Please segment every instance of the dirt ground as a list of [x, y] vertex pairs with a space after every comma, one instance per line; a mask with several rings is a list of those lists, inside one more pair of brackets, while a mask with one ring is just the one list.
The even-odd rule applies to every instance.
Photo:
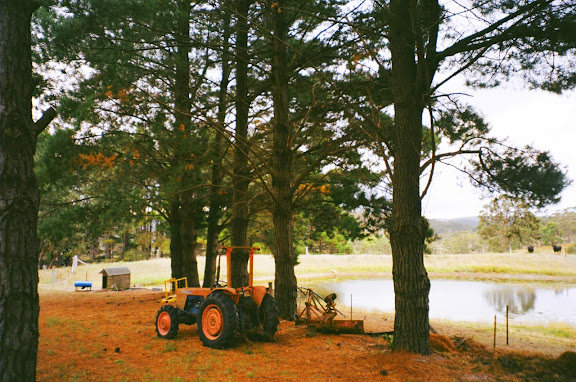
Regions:
[[[239, 339], [234, 347], [226, 350], [216, 350], [203, 347], [197, 335], [197, 326], [182, 325], [175, 341], [156, 337], [154, 321], [163, 293], [143, 288], [119, 292], [98, 291], [82, 292], [40, 292], [40, 337], [37, 373], [37, 381], [305, 381], [576, 381], [576, 353], [569, 350], [558, 355], [558, 349], [545, 353], [525, 352], [540, 349], [521, 345], [523, 352], [516, 348], [507, 348], [514, 351], [495, 351], [466, 336], [436, 327], [440, 334], [430, 336], [435, 353], [429, 357], [390, 351], [389, 342], [393, 337], [385, 335], [338, 335], [317, 333], [312, 337], [305, 327], [296, 326], [291, 322], [281, 322], [274, 342], [249, 344]], [[366, 330], [374, 332], [391, 331], [391, 318], [380, 316], [366, 318]]]

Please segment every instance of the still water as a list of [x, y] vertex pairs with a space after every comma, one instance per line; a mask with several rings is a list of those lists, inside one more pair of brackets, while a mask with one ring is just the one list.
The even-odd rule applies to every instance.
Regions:
[[[435, 318], [459, 321], [491, 321], [495, 315], [504, 318], [507, 304], [510, 318], [520, 322], [534, 323], [559, 322], [576, 325], [576, 287], [531, 286], [530, 284], [481, 282], [477, 281], [445, 280], [431, 280], [430, 303], [430, 318]], [[377, 310], [385, 312], [394, 312], [393, 280], [379, 279], [369, 279], [365, 280], [349, 280], [332, 283], [326, 283], [313, 287], [314, 291], [323, 296], [334, 291], [338, 296], [336, 301], [339, 307], [350, 306], [351, 298], [353, 308], [360, 310]]]

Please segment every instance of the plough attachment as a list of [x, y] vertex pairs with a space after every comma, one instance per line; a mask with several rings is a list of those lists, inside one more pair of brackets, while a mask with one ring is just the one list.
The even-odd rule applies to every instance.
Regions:
[[363, 320], [346, 320], [336, 319], [337, 315], [345, 316], [340, 311], [335, 308], [336, 293], [332, 293], [323, 298], [312, 290], [308, 288], [304, 288], [298, 287], [299, 292], [306, 296], [305, 306], [299, 314], [296, 320], [296, 325], [305, 325], [310, 329], [333, 333], [364, 334], [364, 325]]

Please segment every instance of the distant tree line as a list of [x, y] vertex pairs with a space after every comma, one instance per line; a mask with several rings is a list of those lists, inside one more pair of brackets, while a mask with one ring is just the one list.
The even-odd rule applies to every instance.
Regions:
[[[495, 204], [486, 207], [481, 217], [463, 222], [459, 219], [445, 220], [430, 220], [432, 234], [428, 243], [428, 254], [458, 254], [496, 252], [504, 252], [526, 250], [528, 246], [533, 246], [537, 249], [543, 246], [563, 245], [567, 254], [576, 254], [576, 206], [551, 215], [539, 216], [527, 211], [510, 215], [505, 219], [503, 211], [493, 215], [487, 214]], [[152, 223], [129, 227], [108, 234], [91, 243], [86, 243], [81, 234], [70, 235], [70, 243], [74, 237], [76, 244], [63, 251], [42, 252], [41, 266], [68, 266], [74, 254], [91, 261], [131, 261], [170, 256], [169, 240], [165, 224], [153, 219]], [[304, 221], [302, 226], [297, 223], [294, 227], [296, 234], [295, 252], [299, 255], [306, 254], [325, 254], [348, 255], [366, 254], [373, 255], [391, 254], [390, 242], [385, 232], [375, 233], [355, 239], [336, 230], [304, 234], [309, 226]], [[201, 236], [198, 240], [197, 254], [203, 256], [206, 252], [206, 238]], [[261, 253], [271, 253], [265, 241], [253, 243], [262, 248]]]
[[537, 216], [526, 206], [521, 203], [504, 198], [498, 198], [484, 208], [477, 227], [457, 230], [441, 235], [441, 239], [433, 244], [433, 253], [469, 253], [492, 252], [508, 252], [521, 250], [531, 246], [535, 247], [536, 251], [543, 246], [562, 245], [566, 253], [576, 254], [576, 208], [570, 208], [553, 214], [549, 216]]

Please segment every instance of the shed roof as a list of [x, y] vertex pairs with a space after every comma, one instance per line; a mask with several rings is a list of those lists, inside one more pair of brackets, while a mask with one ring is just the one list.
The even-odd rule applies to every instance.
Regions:
[[108, 276], [113, 276], [129, 274], [131, 273], [129, 269], [126, 267], [113, 267], [109, 268], [104, 268], [100, 273], [104, 274]]

